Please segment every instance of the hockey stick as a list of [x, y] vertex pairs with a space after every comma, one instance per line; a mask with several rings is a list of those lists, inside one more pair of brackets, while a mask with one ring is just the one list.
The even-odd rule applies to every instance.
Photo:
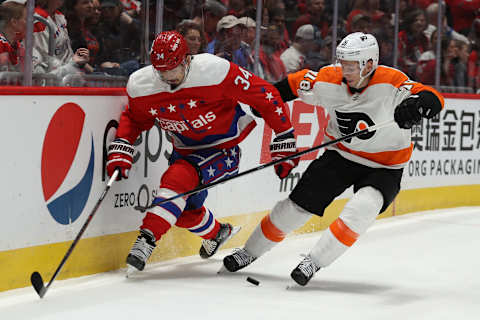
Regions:
[[92, 219], [108, 192], [111, 186], [116, 179], [119, 173], [118, 169], [114, 171], [98, 201], [77, 235], [56, 270], [51, 279], [49, 283], [45, 286], [42, 278], [39, 272], [35, 271], [31, 274], [31, 281], [32, 285], [40, 297], [43, 298], [49, 288], [57, 276], [67, 260]]
[[160, 204], [174, 200], [178, 198], [186, 196], [197, 193], [201, 191], [209, 189], [215, 186], [240, 177], [251, 173], [257, 171], [273, 166], [282, 162], [299, 157], [303, 155], [314, 151], [337, 143], [369, 132], [375, 131], [381, 128], [394, 124], [396, 122], [394, 120], [390, 120], [367, 128], [344, 136], [340, 138], [333, 140], [327, 142], [319, 145], [277, 160], [272, 161], [267, 163], [250, 169], [233, 176], [228, 177], [224, 179], [215, 181], [211, 183], [205, 185], [201, 185], [191, 190], [160, 201], [145, 207], [141, 206], [135, 206], [134, 209], [143, 212], [156, 206]]

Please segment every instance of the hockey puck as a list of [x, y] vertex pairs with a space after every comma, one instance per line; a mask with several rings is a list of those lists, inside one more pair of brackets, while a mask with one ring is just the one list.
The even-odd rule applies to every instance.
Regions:
[[251, 277], [247, 277], [247, 279], [246, 280], [254, 285], [258, 286], [260, 283], [259, 281]]

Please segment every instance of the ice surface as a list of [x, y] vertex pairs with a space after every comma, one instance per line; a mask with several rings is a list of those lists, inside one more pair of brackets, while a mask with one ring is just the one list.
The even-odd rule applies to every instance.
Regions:
[[[63, 281], [55, 280], [44, 299], [40, 299], [32, 287], [0, 293], [0, 319], [70, 320], [119, 319], [220, 319], [224, 320], [279, 319], [383, 319], [480, 319], [480, 207], [466, 207], [411, 214], [393, 218], [379, 220], [352, 248], [329, 267], [321, 270], [306, 287], [295, 286], [289, 276], [290, 272], [302, 259], [299, 254], [308, 252], [318, 239], [321, 233], [291, 237], [248, 267], [238, 272], [217, 275], [223, 256], [229, 253], [230, 249], [221, 251], [212, 259], [204, 260], [196, 256], [172, 260], [153, 265], [127, 279], [123, 270]], [[245, 281], [248, 275], [260, 281], [259, 287]]]

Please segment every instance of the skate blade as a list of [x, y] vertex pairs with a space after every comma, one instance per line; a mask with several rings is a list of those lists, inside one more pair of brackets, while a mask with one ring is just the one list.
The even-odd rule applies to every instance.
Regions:
[[221, 268], [217, 271], [217, 274], [221, 275], [222, 274], [226, 273], [227, 271], [227, 270], [223, 264], [222, 264]]
[[137, 270], [136, 268], [130, 265], [127, 265], [126, 278], [128, 278], [132, 276]]
[[227, 238], [222, 244], [222, 245], [226, 243], [227, 242], [241, 230], [241, 226], [236, 226], [234, 227], [233, 227], [231, 232], [229, 236]]
[[220, 244], [216, 250], [216, 253], [222, 247], [235, 235], [241, 230], [241, 228], [240, 226], [236, 226], [234, 227], [233, 227], [229, 236]]

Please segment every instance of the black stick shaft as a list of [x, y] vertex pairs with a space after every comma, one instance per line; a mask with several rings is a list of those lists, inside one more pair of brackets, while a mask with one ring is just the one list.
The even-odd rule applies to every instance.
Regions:
[[250, 169], [233, 176], [228, 177], [224, 179], [215, 181], [211, 183], [205, 185], [201, 185], [191, 190], [160, 201], [146, 207], [141, 207], [137, 206], [136, 209], [143, 211], [147, 210], [156, 206], [160, 204], [174, 200], [178, 198], [191, 195], [199, 192], [205, 190], [209, 189], [215, 186], [246, 175], [278, 164], [285, 161], [300, 157], [303, 155], [314, 151], [337, 143], [366, 133], [375, 131], [383, 127], [389, 126], [395, 123], [393, 120], [390, 120], [347, 135], [337, 139], [329, 141], [325, 143], [319, 145], [280, 159], [273, 161], [267, 163]]
[[55, 272], [43, 291], [42, 298], [46, 293], [46, 292], [56, 278], [59, 273], [69, 257], [83, 234], [106, 196], [111, 187], [111, 186], [116, 179], [119, 173], [116, 169], [112, 176], [109, 180], [103, 192], [82, 227], [60, 263]]

